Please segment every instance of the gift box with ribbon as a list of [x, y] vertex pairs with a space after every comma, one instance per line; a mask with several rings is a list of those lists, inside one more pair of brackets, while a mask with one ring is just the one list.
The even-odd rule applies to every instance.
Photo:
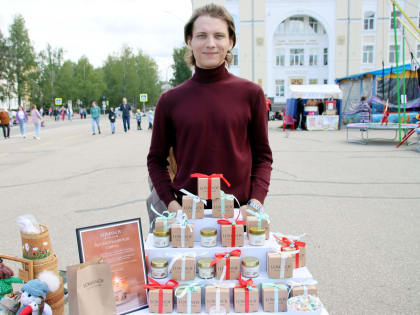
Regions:
[[282, 244], [281, 249], [282, 251], [289, 252], [295, 252], [295, 268], [298, 268], [306, 266], [306, 243], [298, 240], [292, 240], [283, 236], [280, 240], [277, 236], [274, 237]]
[[266, 240], [268, 240], [270, 236], [270, 221], [269, 216], [267, 213], [263, 212], [259, 212], [247, 209], [248, 216], [246, 217], [247, 235], [249, 238], [249, 233], [250, 227], [254, 226], [258, 226], [260, 229], [261, 227], [265, 228], [265, 236]]
[[267, 255], [267, 265], [268, 277], [272, 279], [279, 279], [292, 278], [294, 269], [294, 258], [293, 253], [281, 252], [268, 252]]
[[244, 245], [244, 228], [245, 222], [236, 220], [235, 221], [223, 220], [218, 220], [217, 222], [220, 226], [221, 243], [223, 247], [240, 247]]
[[234, 213], [235, 199], [237, 202], [239, 206], [240, 204], [238, 200], [237, 200], [235, 196], [231, 194], [227, 194], [221, 190], [220, 193], [220, 198], [213, 199], [212, 202], [212, 217], [215, 218], [232, 218], [234, 217]]
[[237, 249], [230, 252], [218, 253], [215, 254], [216, 258], [212, 260], [211, 265], [216, 265], [216, 278], [220, 280], [237, 280], [241, 273], [241, 263], [240, 258], [241, 254], [241, 250]]
[[229, 287], [224, 287], [222, 284], [218, 285], [212, 284], [205, 287], [205, 302], [206, 312], [208, 313], [213, 306], [216, 312], [220, 310], [222, 306], [228, 314], [230, 311], [230, 291]]
[[289, 295], [289, 287], [284, 284], [280, 283], [264, 283], [261, 285], [262, 295], [262, 300], [263, 308], [264, 312], [283, 312], [287, 311], [287, 302]]
[[244, 313], [257, 312], [259, 308], [259, 291], [257, 286], [253, 283], [252, 279], [244, 280], [240, 277], [238, 279], [239, 285], [235, 286], [234, 291], [234, 311], [238, 313]]
[[171, 278], [178, 281], [190, 281], [195, 279], [196, 273], [196, 259], [194, 253], [182, 253], [174, 256], [169, 265], [169, 270], [171, 274]]
[[176, 222], [172, 226], [171, 231], [172, 247], [177, 248], [182, 248], [193, 247], [194, 243], [194, 225], [189, 222], [185, 213], [178, 217]]
[[222, 174], [217, 174], [207, 175], [199, 173], [195, 173], [191, 175], [191, 178], [197, 178], [198, 185], [197, 188], [197, 195], [202, 199], [206, 199], [208, 200], [213, 199], [220, 198], [220, 190], [221, 186], [220, 179], [221, 179], [226, 183], [227, 187], [230, 187], [230, 184]]
[[173, 289], [178, 286], [178, 282], [174, 280], [170, 280], [163, 284], [156, 281], [149, 277], [148, 280], [149, 284], [145, 284], [144, 287], [145, 289], [149, 289], [148, 296], [149, 312], [162, 314], [163, 313], [173, 313]]
[[201, 313], [201, 288], [200, 283], [191, 283], [193, 284], [179, 286], [175, 291], [175, 295], [177, 299], [177, 313], [189, 313], [187, 314], [196, 313]]
[[187, 214], [188, 219], [200, 219], [204, 217], [204, 207], [207, 203], [207, 201], [191, 193], [184, 189], [182, 189], [179, 191], [185, 194], [182, 198], [182, 211]]
[[155, 229], [159, 230], [163, 229], [164, 230], [170, 229], [171, 223], [172, 225], [175, 221], [176, 217], [176, 212], [162, 211], [164, 212], [160, 213], [151, 205], [151, 209], [157, 216], [151, 223], [151, 228], [153, 228], [153, 223], [155, 227]]
[[309, 295], [316, 296], [318, 295], [317, 286], [317, 281], [312, 279], [304, 281], [289, 281], [287, 282], [288, 284], [291, 288], [291, 297], [293, 297], [301, 295]]

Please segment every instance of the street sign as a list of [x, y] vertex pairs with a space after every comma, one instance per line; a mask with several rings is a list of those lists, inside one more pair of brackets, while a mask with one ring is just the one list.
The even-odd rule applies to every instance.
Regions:
[[62, 105], [62, 98], [55, 98], [55, 105], [59, 106]]
[[144, 103], [148, 101], [148, 94], [140, 94], [140, 102], [143, 102]]

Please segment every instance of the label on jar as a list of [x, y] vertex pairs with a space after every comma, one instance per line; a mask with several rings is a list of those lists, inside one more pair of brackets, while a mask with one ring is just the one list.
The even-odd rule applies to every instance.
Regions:
[[203, 279], [209, 279], [214, 277], [214, 268], [200, 268], [199, 266], [199, 277]]
[[169, 236], [160, 237], [154, 236], [154, 246], [157, 247], [168, 247], [169, 245]]
[[257, 266], [251, 267], [247, 267], [242, 265], [242, 274], [244, 277], [251, 278], [258, 277], [259, 275], [259, 265]]
[[159, 279], [160, 279], [164, 278], [168, 276], [168, 271], [167, 267], [159, 268], [152, 267], [151, 270], [151, 274], [152, 278]]
[[250, 234], [249, 235], [249, 241], [250, 245], [257, 246], [263, 246], [265, 243], [265, 234], [258, 235]]
[[217, 235], [211, 236], [205, 236], [201, 235], [201, 245], [204, 247], [215, 247], [217, 244]]

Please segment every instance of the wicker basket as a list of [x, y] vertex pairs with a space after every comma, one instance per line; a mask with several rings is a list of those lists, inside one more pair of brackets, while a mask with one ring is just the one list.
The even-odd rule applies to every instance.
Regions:
[[56, 254], [52, 254], [46, 258], [37, 260], [34, 260], [33, 270], [34, 274], [34, 278], [37, 278], [39, 274], [43, 271], [48, 270], [54, 272], [57, 276], [58, 274], [58, 263], [57, 259]]
[[59, 277], [60, 282], [60, 286], [59, 289], [53, 292], [47, 293], [46, 298], [46, 304], [47, 302], [50, 306], [55, 304], [59, 302], [64, 296], [64, 288], [63, 284], [62, 279], [63, 278]]
[[52, 249], [51, 245], [50, 238], [47, 226], [40, 225], [43, 232], [36, 234], [29, 234], [21, 232], [23, 256], [25, 258], [33, 260], [44, 259], [52, 254]]
[[49, 304], [52, 310], [52, 314], [55, 315], [64, 315], [65, 301], [65, 299], [64, 294], [61, 300], [60, 299], [57, 303], [50, 305], [52, 304]]

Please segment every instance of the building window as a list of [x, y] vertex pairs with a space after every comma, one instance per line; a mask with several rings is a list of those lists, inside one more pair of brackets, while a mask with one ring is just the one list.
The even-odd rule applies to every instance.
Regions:
[[283, 97], [284, 95], [284, 80], [275, 80], [276, 92], [276, 97]]
[[238, 66], [239, 64], [239, 60], [238, 49], [235, 48], [235, 50], [234, 48], [232, 52], [233, 56], [233, 66]]
[[328, 48], [324, 48], [323, 63], [324, 65], [328, 65]]
[[374, 12], [366, 12], [364, 15], [364, 30], [374, 30], [374, 26], [375, 14]]
[[417, 47], [417, 58], [420, 58], [420, 44], [418, 44]]
[[316, 33], [318, 33], [318, 21], [315, 19], [311, 17], [309, 17], [309, 25], [313, 30]]
[[328, 79], [325, 79], [323, 80], [324, 84], [328, 84]]
[[316, 79], [309, 79], [309, 84], [311, 85], [318, 84], [318, 80]]
[[303, 33], [304, 31], [305, 26], [304, 21], [304, 17], [302, 16], [292, 16], [294, 17], [290, 17], [289, 20], [288, 31], [292, 33]]
[[[396, 61], [396, 56], [395, 45], [390, 45], [389, 48], [389, 63], [395, 63]], [[400, 54], [400, 45], [397, 45], [398, 53], [399, 56]]]
[[316, 51], [311, 51], [309, 57], [309, 66], [317, 66], [317, 57], [318, 57], [316, 53]]
[[281, 49], [276, 51], [276, 66], [285, 66], [285, 54], [283, 49]]
[[374, 54], [374, 47], [371, 45], [366, 45], [364, 46], [363, 47], [363, 64], [373, 64]]
[[[390, 29], [393, 30], [394, 28], [394, 19], [393, 12], [391, 12], [391, 18]], [[401, 12], [397, 11], [396, 12], [396, 18], [401, 17]], [[399, 21], [397, 19], [397, 29], [400, 29], [401, 27], [401, 25]]]
[[303, 66], [304, 64], [304, 49], [290, 49], [290, 66]]

